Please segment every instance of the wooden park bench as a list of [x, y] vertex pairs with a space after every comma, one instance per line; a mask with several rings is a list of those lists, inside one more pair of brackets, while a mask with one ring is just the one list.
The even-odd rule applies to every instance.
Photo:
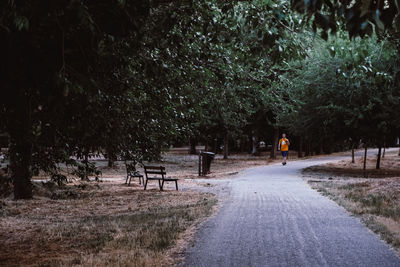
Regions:
[[158, 180], [159, 186], [161, 191], [163, 190], [164, 182], [167, 181], [171, 181], [175, 182], [176, 188], [177, 191], [178, 189], [178, 182], [177, 184], [178, 179], [174, 178], [166, 177], [166, 174], [165, 167], [161, 166], [144, 166], [145, 175], [146, 179], [144, 186], [144, 190], [146, 190], [148, 180]]
[[125, 185], [126, 184], [128, 184], [128, 186], [130, 185], [132, 178], [138, 178], [139, 180], [139, 182], [140, 186], [143, 182], [144, 185], [144, 180], [143, 175], [142, 175], [137, 171], [136, 170], [135, 165], [125, 163], [126, 167], [127, 174], [126, 179]]

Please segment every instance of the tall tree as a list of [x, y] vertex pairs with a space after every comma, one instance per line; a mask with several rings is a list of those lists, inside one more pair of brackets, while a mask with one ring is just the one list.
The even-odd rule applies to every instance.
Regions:
[[[43, 154], [44, 150], [51, 151], [48, 155], [48, 165], [60, 160], [66, 161], [69, 155], [85, 153], [101, 146], [97, 141], [95, 129], [90, 126], [100, 118], [96, 114], [101, 95], [107, 94], [109, 88], [104, 89], [96, 75], [101, 72], [96, 64], [103, 59], [102, 49], [108, 40], [116, 41], [131, 35], [130, 45], [133, 50], [140, 39], [141, 27], [149, 13], [149, 1], [66, 1], [3, 1], [1, 5], [0, 22], [1, 20], [0, 34], [2, 41], [0, 47], [2, 62], [0, 72], [0, 79], [2, 83], [1, 111], [2, 130], [10, 135], [10, 164], [14, 186], [14, 195], [16, 199], [33, 197], [30, 183], [32, 167]], [[80, 140], [87, 141], [83, 145]]]

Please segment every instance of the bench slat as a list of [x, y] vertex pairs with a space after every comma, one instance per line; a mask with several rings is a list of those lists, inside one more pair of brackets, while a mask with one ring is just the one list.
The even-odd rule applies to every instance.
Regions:
[[153, 174], [166, 175], [166, 172], [158, 171], [146, 171], [148, 170], [144, 171], [148, 174]]
[[[148, 180], [158, 180], [159, 182], [160, 190], [163, 190], [164, 182], [165, 181], [171, 181], [175, 182], [176, 188], [176, 190], [178, 190], [178, 186], [177, 182], [178, 180], [177, 178], [165, 177], [166, 173], [165, 168], [164, 166], [143, 166], [144, 168], [145, 173], [146, 177], [146, 180], [144, 188], [146, 190]], [[151, 177], [147, 176], [150, 174], [155, 175], [161, 175], [161, 177]], [[162, 180], [162, 185], [161, 183]]]
[[165, 170], [165, 167], [163, 166], [144, 166], [144, 169], [151, 169], [149, 170], [153, 169], [152, 170], [156, 169], [161, 170]]

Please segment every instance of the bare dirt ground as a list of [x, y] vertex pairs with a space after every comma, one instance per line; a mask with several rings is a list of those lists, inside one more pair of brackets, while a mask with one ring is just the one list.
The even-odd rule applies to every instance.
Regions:
[[311, 187], [326, 195], [348, 210], [350, 212], [360, 217], [363, 222], [372, 230], [378, 234], [396, 249], [397, 252], [400, 256], [400, 158], [395, 151], [386, 155], [381, 164], [381, 169], [375, 170], [376, 157], [369, 157], [367, 161], [367, 178], [363, 177], [362, 165], [363, 161], [361, 157], [356, 159], [356, 163], [351, 163], [351, 159], [308, 168], [303, 171], [304, 176]]
[[[167, 175], [179, 178], [180, 191], [175, 191], [173, 185], [167, 184], [161, 193], [156, 182], [149, 183], [148, 190], [144, 191], [136, 179], [128, 186], [124, 184], [126, 173], [123, 162], [117, 162], [115, 168], [108, 168], [106, 160], [95, 160], [96, 164], [102, 172], [101, 182], [83, 182], [69, 176], [70, 183], [63, 187], [47, 182], [45, 176], [34, 177], [34, 199], [26, 201], [14, 201], [11, 196], [0, 199], [0, 266], [7, 266], [143, 266], [171, 266], [177, 263], [180, 251], [191, 237], [197, 225], [212, 214], [218, 201], [210, 184], [197, 182], [198, 174], [198, 156], [177, 150], [164, 154], [162, 162], [154, 162], [149, 164], [166, 166]], [[209, 178], [218, 178], [229, 177], [249, 167], [259, 166], [279, 161], [267, 160], [268, 156], [265, 152], [259, 158], [245, 154], [235, 154], [225, 161], [219, 154], [212, 163]]]

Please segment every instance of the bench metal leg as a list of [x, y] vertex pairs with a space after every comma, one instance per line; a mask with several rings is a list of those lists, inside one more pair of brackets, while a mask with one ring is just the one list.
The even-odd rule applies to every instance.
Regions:
[[144, 186], [144, 190], [146, 190], [147, 184], [148, 183], [148, 179], [146, 179]]
[[132, 178], [137, 178], [139, 179], [139, 183], [140, 185], [144, 184], [144, 177], [139, 175], [133, 175], [135, 176], [128, 175], [126, 179], [125, 185], [126, 184], [130, 185]]
[[178, 190], [178, 185], [177, 181], [175, 181], [176, 187], [177, 192]]
[[162, 184], [160, 180], [158, 180], [159, 182], [160, 191], [163, 191], [164, 180], [163, 179]]

